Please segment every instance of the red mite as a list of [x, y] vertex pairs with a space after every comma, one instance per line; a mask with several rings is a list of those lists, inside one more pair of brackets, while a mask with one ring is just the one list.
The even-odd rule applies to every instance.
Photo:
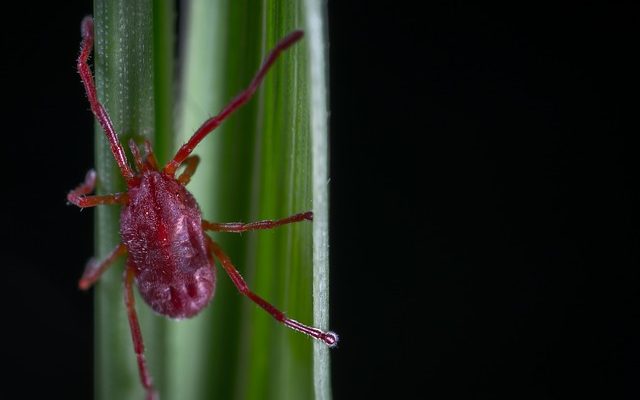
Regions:
[[[273, 228], [290, 223], [313, 219], [312, 212], [299, 213], [279, 220], [268, 220], [249, 223], [216, 223], [203, 220], [197, 202], [185, 187], [196, 170], [199, 158], [191, 153], [201, 140], [226, 118], [250, 99], [261, 83], [266, 73], [281, 53], [303, 37], [303, 31], [294, 31], [280, 41], [268, 56], [249, 86], [232, 100], [218, 115], [206, 120], [163, 169], [159, 169], [149, 141], [145, 142], [145, 157], [141, 156], [139, 149], [133, 141], [129, 142], [137, 173], [129, 166], [124, 150], [107, 112], [98, 99], [94, 82], [88, 63], [93, 44], [93, 19], [86, 16], [81, 25], [82, 37], [81, 50], [77, 65], [92, 111], [104, 130], [112, 152], [128, 188], [126, 192], [100, 196], [92, 195], [96, 180], [95, 170], [88, 171], [84, 182], [67, 195], [68, 201], [82, 208], [100, 205], [121, 205], [120, 229], [121, 243], [103, 260], [90, 260], [79, 282], [79, 287], [84, 290], [89, 289], [118, 257], [128, 254], [124, 279], [124, 297], [141, 381], [149, 399], [158, 398], [145, 362], [143, 340], [134, 305], [133, 286], [135, 282], [143, 299], [158, 313], [174, 319], [189, 318], [199, 313], [212, 300], [216, 282], [214, 258], [218, 260], [242, 295], [246, 296], [284, 325], [321, 341], [331, 347], [336, 345], [338, 337], [335, 333], [308, 326], [289, 318], [265, 300], [251, 291], [226, 254], [204, 231], [235, 232]], [[184, 162], [185, 168], [176, 179], [175, 172]]]

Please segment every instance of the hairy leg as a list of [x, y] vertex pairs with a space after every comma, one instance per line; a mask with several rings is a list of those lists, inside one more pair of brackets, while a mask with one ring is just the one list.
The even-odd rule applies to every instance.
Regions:
[[126, 253], [126, 247], [121, 243], [102, 260], [90, 259], [86, 266], [78, 285], [81, 290], [86, 290], [90, 288], [112, 264], [119, 257]]
[[110, 148], [124, 178], [128, 182], [133, 179], [134, 175], [127, 162], [126, 156], [122, 145], [119, 141], [118, 136], [111, 120], [106, 110], [99, 100], [97, 94], [94, 79], [88, 64], [88, 60], [92, 50], [94, 37], [93, 32], [94, 27], [92, 18], [88, 16], [83, 19], [81, 26], [81, 30], [82, 38], [80, 54], [77, 60], [77, 69], [82, 81], [93, 113], [101, 125], [110, 144]]
[[304, 221], [304, 220], [313, 221], [313, 214], [311, 211], [297, 214], [278, 220], [265, 220], [248, 223], [235, 222], [229, 223], [216, 223], [203, 220], [202, 223], [203, 229], [219, 232], [229, 232], [236, 233], [254, 230], [271, 229], [286, 224]]
[[202, 139], [215, 129], [230, 115], [250, 100], [257, 89], [260, 85], [266, 74], [281, 53], [303, 37], [303, 31], [294, 31], [281, 40], [269, 54], [251, 82], [248, 87], [239, 94], [217, 115], [205, 121], [192, 136], [178, 151], [174, 157], [164, 168], [164, 172], [173, 176], [178, 168], [192, 152]]
[[133, 139], [130, 139], [128, 143], [129, 147], [134, 159], [134, 162], [138, 171], [141, 173], [146, 170], [145, 166], [143, 162], [141, 154], [139, 149], [138, 146]]
[[176, 180], [185, 186], [189, 183], [191, 178], [195, 172], [200, 161], [200, 159], [197, 155], [193, 155], [185, 159], [184, 163], [186, 166], [184, 170]]
[[154, 154], [151, 144], [148, 139], [145, 139], [144, 144], [146, 155], [146, 161], [148, 165], [149, 168], [156, 171], [159, 169], [158, 166], [157, 160]]
[[133, 268], [128, 265], [125, 271], [124, 282], [125, 288], [124, 295], [130, 328], [140, 376], [141, 382], [146, 391], [146, 400], [158, 400], [158, 396], [153, 386], [151, 375], [147, 367], [144, 355], [144, 347], [142, 335], [135, 308], [135, 301], [133, 291], [133, 286], [134, 272]]
[[89, 170], [86, 175], [84, 182], [79, 185], [68, 193], [67, 200], [71, 203], [82, 208], [92, 207], [100, 205], [124, 204], [128, 201], [128, 197], [127, 193], [117, 193], [108, 195], [94, 196], [85, 196], [94, 191], [96, 179], [96, 174], [94, 170]]
[[219, 245], [207, 236], [210, 249], [219, 261], [241, 294], [246, 296], [263, 309], [279, 322], [290, 328], [310, 336], [321, 341], [331, 347], [335, 346], [338, 341], [338, 335], [330, 331], [324, 331], [314, 327], [308, 326], [287, 317], [279, 310], [262, 298], [250, 290], [246, 283], [229, 258], [220, 247]]

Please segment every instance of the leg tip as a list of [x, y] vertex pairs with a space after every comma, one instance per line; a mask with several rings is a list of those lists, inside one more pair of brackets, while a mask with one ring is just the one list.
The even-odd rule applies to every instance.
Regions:
[[80, 204], [80, 196], [73, 192], [71, 192], [67, 194], [67, 205], [73, 205], [78, 207], [82, 209], [83, 208]]
[[336, 347], [339, 340], [339, 337], [335, 332], [329, 331], [322, 335], [321, 339], [327, 346], [331, 348]]
[[92, 35], [93, 31], [93, 20], [92, 16], [89, 15], [84, 17], [81, 23], [81, 33], [83, 37], [84, 37]]
[[89, 280], [82, 278], [81, 278], [78, 283], [78, 287], [80, 290], [85, 291], [89, 289], [92, 285], [92, 281], [91, 283]]

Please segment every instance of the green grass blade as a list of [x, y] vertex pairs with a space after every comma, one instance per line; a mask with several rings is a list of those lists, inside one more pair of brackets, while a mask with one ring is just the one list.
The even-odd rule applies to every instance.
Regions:
[[[319, 324], [326, 325], [326, 299], [328, 218], [326, 125], [318, 121], [326, 117], [324, 66], [315, 71], [316, 79], [311, 77], [309, 40], [319, 41], [320, 51], [324, 51], [324, 39], [322, 33], [309, 36], [284, 54], [270, 73], [254, 99], [201, 144], [197, 152], [204, 160], [189, 187], [195, 194], [207, 219], [219, 221], [251, 220], [280, 217], [311, 209], [315, 211], [318, 224], [303, 223], [274, 230], [235, 236], [230, 234], [214, 235], [228, 253], [253, 290], [298, 320], [313, 324], [315, 299]], [[224, 272], [219, 270], [217, 296], [208, 310], [197, 318], [171, 327], [170, 339], [176, 361], [170, 387], [171, 398], [281, 399], [330, 399], [328, 358], [325, 348], [318, 351], [322, 362], [314, 364], [314, 344], [310, 339], [282, 327], [247, 299], [240, 297]], [[202, 121], [219, 110], [249, 83], [264, 57], [277, 41], [294, 29], [305, 29], [309, 20], [302, 3], [219, 1], [191, 1], [186, 24], [188, 30], [183, 57], [179, 133], [183, 143]], [[318, 186], [313, 181], [315, 167], [321, 180]], [[318, 109], [311, 110], [311, 96], [315, 96]], [[319, 263], [314, 272], [314, 254]], [[311, 5], [321, 11], [321, 5]]]
[[[258, 133], [254, 202], [255, 218], [276, 218], [312, 209], [310, 131], [309, 133], [306, 40], [286, 52], [265, 83], [260, 100], [261, 111], [257, 117], [261, 122]], [[266, 397], [277, 399], [304, 399], [313, 397], [312, 362], [312, 342], [307, 338], [276, 325], [267, 314], [249, 303], [243, 308], [249, 317], [244, 326], [246, 332], [244, 366], [247, 373], [246, 384], [238, 387], [243, 391], [241, 398], [257, 399]], [[312, 324], [312, 224], [304, 223], [256, 235], [250, 249], [253, 258], [249, 264], [254, 290], [298, 320]], [[263, 11], [263, 54], [292, 29], [303, 28], [300, 6], [292, 3], [284, 7], [272, 1]]]
[[[96, 0], [94, 8], [95, 30], [95, 44], [94, 59], [96, 82], [99, 97], [108, 111], [124, 145], [131, 137], [139, 141], [143, 136], [160, 145], [160, 159], [164, 158], [169, 147], [172, 121], [170, 105], [171, 67], [164, 62], [172, 59], [172, 41], [164, 37], [164, 42], [154, 42], [154, 31], [171, 32], [171, 8], [149, 0], [122, 0], [116, 1]], [[96, 286], [95, 391], [97, 399], [142, 399], [144, 395], [139, 380], [123, 298], [122, 276], [123, 264], [122, 260], [104, 274]], [[162, 367], [165, 363], [165, 320], [156, 316], [138, 299], [137, 304], [149, 365], [161, 392], [165, 381]], [[124, 186], [101, 128], [96, 123], [96, 169], [98, 173], [97, 191], [102, 194], [123, 191]], [[119, 243], [119, 207], [96, 207], [96, 256], [102, 257]]]
[[[313, 239], [313, 289], [314, 301], [313, 306], [314, 324], [324, 329], [329, 329], [329, 195], [328, 190], [329, 174], [328, 110], [327, 106], [328, 98], [328, 51], [327, 47], [328, 37], [326, 22], [327, 6], [324, 0], [306, 0], [305, 13], [307, 32], [309, 67], [310, 132], [312, 145], [312, 169], [314, 216]], [[319, 343], [314, 343], [314, 354], [313, 367], [315, 400], [331, 400], [331, 392], [329, 348]]]
[[[234, 364], [237, 358], [239, 327], [236, 319], [241, 299], [235, 294], [232, 285], [218, 284], [213, 303], [196, 318], [171, 326], [170, 344], [173, 356], [171, 380], [169, 390], [169, 399], [188, 398], [192, 399], [217, 398], [233, 398]], [[187, 140], [203, 121], [222, 108], [233, 90], [240, 87], [239, 79], [234, 77], [234, 71], [226, 68], [235, 63], [241, 64], [248, 51], [235, 54], [239, 61], [225, 55], [229, 10], [225, 1], [192, 1], [185, 18], [187, 29], [182, 48], [183, 54], [181, 85], [181, 101], [179, 108], [178, 145]], [[222, 151], [233, 138], [239, 147], [247, 140], [248, 130], [239, 125], [236, 118], [224, 124], [200, 145], [196, 152], [201, 158], [201, 165], [188, 187], [198, 201], [205, 218], [220, 220], [222, 215], [232, 214], [236, 220], [246, 217], [242, 204], [247, 202], [247, 192], [242, 197], [242, 184], [231, 190], [229, 184], [222, 184], [226, 172], [241, 182], [247, 182], [247, 165], [242, 164], [237, 156], [235, 165], [231, 165], [232, 155]], [[220, 239], [221, 243], [237, 263], [238, 243], [234, 246]], [[223, 273], [218, 271], [218, 281], [226, 279]], [[232, 210], [237, 201], [238, 210]], [[244, 150], [236, 146], [236, 152]]]

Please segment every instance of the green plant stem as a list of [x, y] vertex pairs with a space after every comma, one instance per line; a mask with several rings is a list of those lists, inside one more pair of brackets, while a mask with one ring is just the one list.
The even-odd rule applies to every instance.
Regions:
[[[327, 32], [326, 19], [327, 7], [325, 0], [305, 0], [308, 48], [310, 85], [310, 125], [312, 148], [313, 172], [312, 170], [314, 215], [313, 242], [313, 308], [314, 322], [319, 328], [329, 329], [329, 175], [328, 117], [328, 81]], [[331, 400], [331, 392], [329, 349], [319, 343], [314, 343], [313, 371], [315, 396], [316, 400]]]
[[[327, 167], [326, 126], [315, 129], [316, 142], [325, 144], [313, 153], [311, 143], [311, 115], [326, 120], [326, 94], [319, 92], [319, 110], [311, 110], [311, 70], [308, 58], [309, 36], [282, 55], [254, 99], [203, 142], [196, 152], [202, 156], [202, 163], [190, 186], [201, 206], [205, 218], [220, 221], [276, 218], [311, 209], [319, 215], [317, 235], [323, 241], [316, 250], [312, 241], [313, 224], [298, 224], [271, 231], [244, 234], [241, 239], [228, 234], [213, 235], [228, 253], [253, 290], [293, 317], [307, 323], [313, 323], [313, 300], [320, 299], [318, 307], [325, 309], [320, 322], [326, 325], [326, 282], [315, 283], [319, 297], [312, 297], [314, 283], [313, 251], [317, 250], [322, 262], [320, 280], [327, 280]], [[204, 392], [218, 398], [261, 399], [330, 399], [328, 352], [319, 350], [323, 361], [314, 368], [312, 340], [285, 329], [247, 299], [240, 298], [226, 276], [220, 272], [216, 298], [204, 315], [172, 329], [171, 341], [180, 352], [176, 369], [184, 370], [191, 359], [201, 368], [188, 373], [188, 385], [178, 379], [171, 385], [173, 393], [189, 393], [195, 397]], [[249, 83], [263, 58], [278, 40], [294, 29], [306, 29], [306, 4], [301, 2], [199, 1], [191, 1], [187, 27], [186, 49], [184, 53], [179, 132], [183, 141], [209, 116], [219, 110]], [[314, 191], [312, 164], [320, 170], [321, 182]], [[317, 85], [326, 85], [324, 71], [313, 79]], [[324, 38], [321, 34], [313, 36], [324, 52]], [[314, 382], [322, 383], [323, 389], [314, 388]], [[314, 202], [313, 196], [318, 197], [319, 209]]]
[[[165, 24], [172, 19], [166, 16], [167, 8], [160, 9], [150, 0], [96, 0], [94, 7], [95, 35], [94, 65], [98, 95], [109, 113], [122, 143], [127, 147], [128, 139], [133, 138], [138, 142], [145, 137], [153, 142], [168, 143], [168, 139], [161, 136], [170, 133], [171, 117], [159, 120], [156, 115], [171, 115], [170, 100], [166, 98], [167, 91], [157, 89], [162, 86], [171, 87], [171, 76], [165, 71], [157, 72], [158, 61], [170, 57], [172, 47], [154, 42], [154, 31], [166, 31], [166, 27], [154, 26], [154, 21]], [[123, 298], [122, 275], [124, 262], [120, 261], [107, 271], [96, 286], [95, 325], [96, 368], [95, 391], [96, 399], [128, 399], [143, 398]], [[138, 298], [137, 307], [145, 342], [147, 357], [151, 371], [161, 391], [164, 380], [161, 366], [165, 363], [164, 350], [164, 320], [153, 315]], [[96, 167], [98, 174], [97, 193], [112, 193], [124, 190], [124, 186], [101, 128], [96, 123]], [[102, 257], [119, 243], [119, 207], [104, 206], [96, 208], [96, 257]]]

